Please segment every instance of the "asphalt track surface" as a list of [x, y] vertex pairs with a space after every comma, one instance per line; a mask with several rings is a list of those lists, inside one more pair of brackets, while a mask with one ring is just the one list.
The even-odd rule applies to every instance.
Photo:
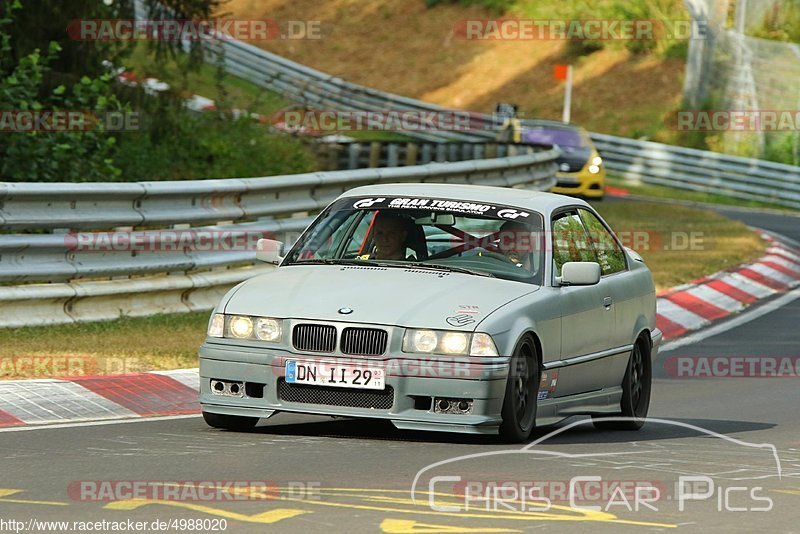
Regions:
[[[650, 416], [664, 421], [651, 421], [639, 432], [598, 431], [578, 418], [538, 431], [530, 448], [497, 444], [487, 437], [402, 432], [385, 423], [281, 414], [270, 419], [254, 433], [244, 434], [209, 429], [199, 417], [0, 433], [0, 531], [14, 531], [8, 520], [20, 521], [22, 530], [46, 531], [30, 521], [69, 521], [49, 531], [81, 531], [72, 521], [144, 522], [151, 532], [154, 520], [207, 520], [198, 531], [178, 522], [164, 532], [196, 531], [257, 532], [517, 532], [543, 529], [585, 532], [689, 531], [728, 532], [800, 532], [800, 389], [797, 378], [678, 378], [669, 370], [677, 357], [799, 357], [800, 349], [800, 298], [774, 309], [775, 299], [759, 306], [765, 314], [718, 335], [662, 353], [656, 363]], [[82, 495], [78, 481], [146, 481], [169, 484], [184, 481], [266, 481], [266, 489], [245, 500], [183, 500], [158, 501], [145, 499], [103, 502], [101, 486], [93, 485]], [[725, 214], [800, 242], [800, 219], [733, 211]], [[570, 508], [570, 492], [579, 506], [600, 506], [600, 511]], [[432, 464], [466, 455], [477, 455], [425, 469]], [[110, 531], [114, 524], [94, 524], [95, 530]], [[600, 477], [600, 481], [583, 482], [573, 477]], [[461, 477], [461, 483], [438, 478], [434, 476]], [[506, 483], [505, 490], [492, 492], [493, 485]], [[414, 497], [410, 492], [420, 470]], [[467, 492], [471, 500], [455, 496]], [[529, 489], [535, 480], [540, 490]]]

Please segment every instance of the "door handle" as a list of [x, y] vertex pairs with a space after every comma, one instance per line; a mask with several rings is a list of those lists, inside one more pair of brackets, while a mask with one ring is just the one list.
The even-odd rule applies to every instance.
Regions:
[[611, 297], [605, 297], [603, 300], [603, 304], [606, 310], [608, 310], [611, 308], [613, 301]]

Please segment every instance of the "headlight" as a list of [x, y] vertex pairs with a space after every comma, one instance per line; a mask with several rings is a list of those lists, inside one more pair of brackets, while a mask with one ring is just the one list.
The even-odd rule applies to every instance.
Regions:
[[448, 354], [462, 354], [466, 351], [469, 342], [467, 334], [456, 332], [449, 332], [442, 335], [440, 344], [442, 351]]
[[214, 314], [209, 321], [208, 337], [219, 337], [254, 340], [273, 342], [280, 342], [282, 338], [282, 320], [264, 317], [255, 317], [239, 315]]
[[436, 348], [438, 344], [438, 338], [437, 333], [431, 330], [419, 330], [412, 332], [410, 348], [409, 352], [422, 352], [426, 353], [433, 352]]
[[228, 328], [229, 334], [233, 337], [242, 339], [243, 338], [249, 338], [253, 332], [253, 322], [251, 318], [246, 316], [231, 316]]
[[281, 325], [280, 321], [274, 319], [261, 317], [256, 318], [255, 327], [255, 333], [257, 338], [264, 341], [276, 342], [280, 340], [281, 336]]
[[589, 173], [594, 174], [598, 174], [600, 171], [600, 167], [597, 165], [593, 165], [595, 164], [591, 165], [588, 168]]
[[596, 156], [592, 158], [591, 163], [592, 165], [599, 166], [601, 165], [603, 160], [602, 159], [600, 156]]
[[225, 318], [223, 314], [213, 314], [211, 318], [210, 318], [207, 335], [210, 337], [216, 337], [221, 338], [224, 334], [224, 320]]
[[498, 352], [491, 336], [484, 333], [477, 333], [473, 335], [470, 350], [470, 355], [475, 356], [498, 356]]
[[407, 329], [404, 336], [402, 350], [407, 353], [420, 353], [449, 355], [498, 356], [497, 350], [490, 335], [481, 333], [471, 334], [454, 331], [439, 331], [424, 329]]

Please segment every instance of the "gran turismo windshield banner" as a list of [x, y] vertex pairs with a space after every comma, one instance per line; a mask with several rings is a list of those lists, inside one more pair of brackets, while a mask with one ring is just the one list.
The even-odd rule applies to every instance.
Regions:
[[488, 203], [439, 198], [413, 197], [367, 197], [356, 199], [347, 199], [346, 202], [352, 202], [352, 208], [363, 210], [398, 209], [403, 210], [438, 211], [456, 214], [483, 216], [496, 219], [514, 220], [534, 224], [539, 218], [537, 213], [516, 208]]

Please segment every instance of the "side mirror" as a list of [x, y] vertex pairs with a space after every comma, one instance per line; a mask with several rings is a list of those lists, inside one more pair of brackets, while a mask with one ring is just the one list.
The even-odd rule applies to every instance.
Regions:
[[601, 273], [600, 264], [593, 262], [567, 262], [562, 267], [562, 276], [557, 279], [560, 286], [585, 286], [598, 284], [601, 277]]
[[283, 244], [282, 242], [263, 238], [257, 241], [256, 259], [263, 262], [279, 265], [283, 258], [280, 254]]

